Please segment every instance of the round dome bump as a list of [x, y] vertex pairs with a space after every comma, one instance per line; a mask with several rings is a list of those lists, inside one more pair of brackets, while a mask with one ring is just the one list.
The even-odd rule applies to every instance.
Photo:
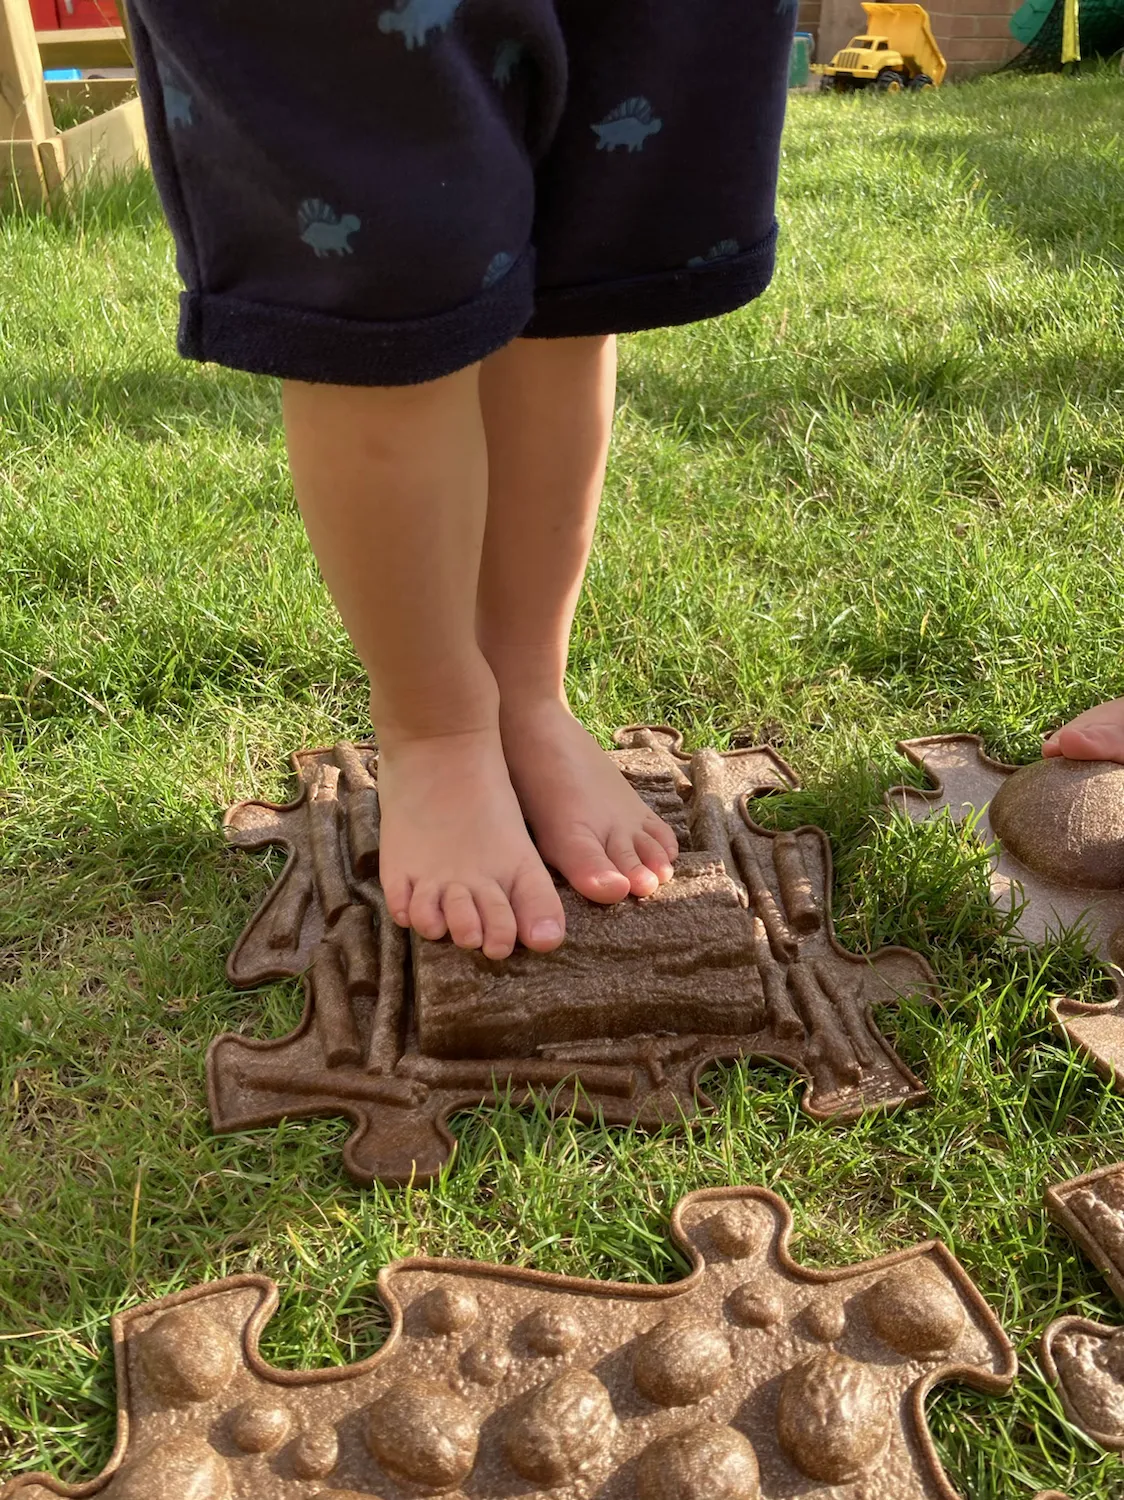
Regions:
[[967, 1320], [963, 1303], [954, 1286], [940, 1276], [922, 1260], [903, 1265], [879, 1280], [867, 1293], [867, 1311], [872, 1328], [879, 1338], [901, 1355], [925, 1358], [946, 1354], [960, 1338]]
[[267, 1453], [276, 1450], [287, 1438], [292, 1426], [292, 1417], [287, 1409], [264, 1400], [248, 1402], [234, 1412], [231, 1419], [231, 1435], [235, 1443], [246, 1453]]
[[470, 1346], [461, 1354], [460, 1369], [465, 1378], [483, 1387], [492, 1387], [501, 1383], [509, 1371], [512, 1362], [510, 1352], [501, 1345], [491, 1342], [482, 1342]]
[[784, 1318], [784, 1304], [781, 1298], [775, 1294], [761, 1291], [754, 1283], [746, 1283], [735, 1288], [728, 1296], [726, 1306], [730, 1317], [736, 1322], [747, 1327], [766, 1328], [774, 1326]]
[[466, 1288], [457, 1286], [439, 1286], [427, 1293], [421, 1300], [421, 1310], [427, 1326], [435, 1333], [446, 1335], [464, 1331], [475, 1323], [479, 1315], [479, 1304], [474, 1294]]
[[384, 1390], [367, 1412], [367, 1443], [370, 1451], [391, 1477], [434, 1488], [448, 1488], [469, 1476], [475, 1464], [478, 1440], [477, 1422], [470, 1407], [446, 1387], [421, 1379], [406, 1379]]
[[637, 1388], [646, 1399], [661, 1406], [672, 1407], [693, 1404], [713, 1394], [725, 1384], [731, 1374], [733, 1361], [728, 1339], [721, 1331], [698, 1322], [684, 1320], [661, 1322], [638, 1341], [632, 1370]]
[[335, 1429], [329, 1426], [315, 1426], [302, 1432], [294, 1444], [292, 1455], [292, 1466], [298, 1477], [309, 1480], [327, 1478], [335, 1469], [339, 1460], [339, 1441]]
[[151, 1500], [174, 1496], [176, 1500], [231, 1500], [232, 1484], [229, 1468], [225, 1460], [200, 1437], [183, 1436], [156, 1443], [126, 1465], [112, 1485], [113, 1500]]
[[1020, 768], [1004, 782], [990, 804], [991, 827], [1006, 851], [1043, 877], [1064, 885], [1093, 890], [1115, 890], [1124, 887], [1124, 764], [1095, 761], [1074, 761], [1054, 756]]
[[810, 1336], [825, 1343], [832, 1343], [842, 1337], [846, 1328], [846, 1310], [840, 1301], [828, 1298], [809, 1304], [804, 1313], [803, 1324], [806, 1331]]
[[234, 1340], [207, 1314], [194, 1307], [174, 1308], [163, 1315], [137, 1339], [141, 1365], [148, 1380], [162, 1398], [174, 1404], [188, 1404], [206, 1400], [218, 1394], [229, 1384], [239, 1363], [239, 1350]]
[[719, 1254], [731, 1258], [748, 1258], [759, 1254], [771, 1241], [773, 1226], [772, 1217], [759, 1203], [737, 1202], [728, 1205], [709, 1217], [707, 1224], [711, 1239]]
[[543, 1356], [556, 1357], [572, 1352], [582, 1342], [583, 1334], [581, 1325], [577, 1319], [563, 1308], [547, 1306], [540, 1309], [528, 1318], [523, 1326], [528, 1345], [535, 1353]]
[[865, 1475], [886, 1447], [892, 1430], [889, 1404], [872, 1373], [861, 1364], [837, 1353], [826, 1351], [791, 1369], [782, 1380], [777, 1411], [778, 1434], [783, 1451], [807, 1477], [832, 1484], [849, 1482]]
[[571, 1369], [536, 1391], [512, 1411], [504, 1436], [504, 1447], [509, 1463], [521, 1477], [539, 1485], [553, 1486], [577, 1479], [611, 1451], [618, 1427], [609, 1392], [595, 1376], [585, 1371]]
[[674, 1433], [651, 1444], [641, 1455], [637, 1473], [637, 1500], [758, 1500], [761, 1494], [759, 1468], [754, 1448], [744, 1435], [729, 1427], [705, 1424]]

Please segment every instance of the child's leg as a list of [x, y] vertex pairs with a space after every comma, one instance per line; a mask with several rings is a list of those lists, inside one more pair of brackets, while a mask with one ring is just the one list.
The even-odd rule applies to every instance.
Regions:
[[371, 706], [380, 746], [379, 779], [383, 802], [381, 873], [389, 908], [396, 920], [435, 940], [448, 931], [456, 942], [498, 958], [510, 953], [517, 934], [526, 945], [545, 952], [562, 940], [564, 915], [554, 886], [529, 837], [506, 769], [500, 737], [496, 681], [476, 642], [475, 619], [479, 564], [487, 500], [487, 459], [479, 396], [478, 366], [441, 380], [414, 387], [360, 388], [289, 383], [285, 386], [285, 422], [296, 493], [319, 564], [372, 684]]
[[1124, 762], [1124, 697], [1097, 706], [1083, 713], [1048, 738], [1043, 747], [1043, 754], [1048, 757], [1062, 756], [1080, 760], [1104, 760]]
[[568, 709], [564, 686], [569, 636], [594, 530], [611, 430], [615, 393], [616, 351], [612, 337], [517, 342], [485, 361], [481, 374], [481, 393], [488, 444], [489, 482], [487, 525], [480, 578], [478, 636], [499, 685], [503, 743], [511, 776], [543, 857], [586, 897], [604, 902], [651, 893], [671, 876], [677, 841], [669, 828], [646, 806]]

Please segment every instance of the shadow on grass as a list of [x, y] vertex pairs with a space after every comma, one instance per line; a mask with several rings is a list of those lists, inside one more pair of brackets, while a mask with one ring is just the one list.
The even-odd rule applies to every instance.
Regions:
[[206, 370], [186, 364], [165, 369], [129, 368], [90, 375], [77, 374], [43, 376], [27, 371], [9, 372], [0, 378], [0, 408], [6, 428], [14, 435], [31, 437], [57, 432], [59, 412], [65, 412], [68, 424], [78, 423], [94, 428], [111, 428], [139, 442], [163, 441], [189, 426], [232, 431], [240, 437], [258, 440], [280, 419], [276, 384], [224, 371]]
[[1124, 201], [1120, 188], [1119, 161], [1100, 137], [1058, 139], [1052, 152], [1045, 141], [1028, 150], [1026, 142], [1008, 139], [999, 131], [952, 131], [942, 134], [919, 132], [914, 144], [916, 150], [940, 154], [948, 160], [963, 160], [979, 174], [988, 196], [988, 212], [997, 226], [1013, 232], [1054, 269], [1074, 269], [1092, 257], [1103, 261], [1106, 270], [1124, 268]]

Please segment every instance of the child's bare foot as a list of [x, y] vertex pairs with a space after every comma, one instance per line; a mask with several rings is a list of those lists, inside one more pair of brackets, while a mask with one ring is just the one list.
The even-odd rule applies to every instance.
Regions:
[[1097, 706], [1086, 711], [1049, 737], [1043, 745], [1043, 755], [1047, 757], [1063, 756], [1079, 760], [1103, 760], [1124, 762], [1124, 697]]
[[543, 859], [588, 899], [608, 905], [630, 895], [649, 896], [671, 879], [678, 848], [672, 829], [648, 808], [600, 747], [561, 702], [547, 701], [524, 707], [500, 706], [504, 749], [511, 778]]
[[497, 729], [380, 743], [379, 778], [381, 813], [380, 876], [391, 917], [433, 941], [448, 935], [462, 948], [481, 949], [491, 960], [509, 957], [518, 937], [527, 947], [544, 953], [558, 947], [564, 937], [564, 913], [554, 883], [530, 840], [505, 762]]

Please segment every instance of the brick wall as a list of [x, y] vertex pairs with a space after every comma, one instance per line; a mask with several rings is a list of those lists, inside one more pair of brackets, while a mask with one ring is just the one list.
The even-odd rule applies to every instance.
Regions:
[[[949, 79], [955, 79], [997, 69], [1019, 52], [1021, 46], [1010, 34], [1009, 21], [1022, 0], [931, 0], [930, 18], [935, 37], [949, 65]], [[798, 28], [812, 32], [817, 39], [816, 59], [825, 62], [854, 35], [864, 30], [866, 21], [857, 0], [800, 0]]]
[[938, 43], [948, 62], [950, 77], [961, 77], [998, 68], [1021, 51], [1021, 44], [1011, 36], [1009, 22], [1021, 0], [935, 0], [935, 7], [930, 13], [931, 24]]

